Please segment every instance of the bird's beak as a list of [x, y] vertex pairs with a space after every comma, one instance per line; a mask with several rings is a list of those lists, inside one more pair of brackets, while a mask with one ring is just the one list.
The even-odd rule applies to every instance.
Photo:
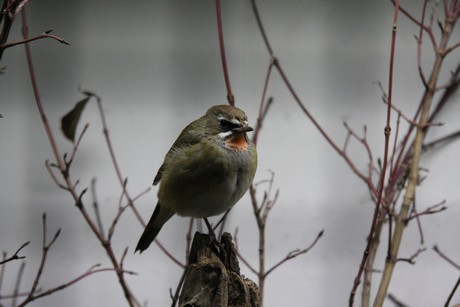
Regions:
[[240, 127], [239, 127], [232, 129], [232, 131], [237, 132], [249, 132], [255, 130], [252, 127], [248, 126], [242, 126]]

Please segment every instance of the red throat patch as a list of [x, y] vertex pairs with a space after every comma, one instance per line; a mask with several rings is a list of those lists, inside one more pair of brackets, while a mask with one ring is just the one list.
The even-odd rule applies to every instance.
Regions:
[[245, 138], [245, 137], [244, 133], [237, 133], [229, 137], [225, 142], [226, 146], [230, 148], [230, 149], [242, 151], [247, 150], [248, 146], [248, 144]]

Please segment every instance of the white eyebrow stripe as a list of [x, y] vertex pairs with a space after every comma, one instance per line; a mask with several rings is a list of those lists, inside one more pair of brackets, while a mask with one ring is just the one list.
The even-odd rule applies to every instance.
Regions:
[[[232, 122], [232, 123], [237, 125], [241, 125], [241, 122], [235, 118], [233, 118], [229, 119], [221, 116], [219, 117], [218, 118], [219, 122], [220, 120], [224, 120]], [[247, 121], [244, 122], [247, 124]]]

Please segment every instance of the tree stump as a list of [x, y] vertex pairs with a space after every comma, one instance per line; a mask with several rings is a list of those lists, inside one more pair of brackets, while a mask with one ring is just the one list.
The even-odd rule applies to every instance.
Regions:
[[235, 248], [232, 242], [232, 237], [228, 232], [222, 235], [220, 243], [213, 241], [212, 237], [208, 235], [196, 232], [193, 241], [189, 257], [189, 263], [179, 300], [179, 307], [188, 307], [227, 306], [238, 307], [259, 306], [259, 291], [257, 285], [251, 280], [241, 275], [239, 265]]

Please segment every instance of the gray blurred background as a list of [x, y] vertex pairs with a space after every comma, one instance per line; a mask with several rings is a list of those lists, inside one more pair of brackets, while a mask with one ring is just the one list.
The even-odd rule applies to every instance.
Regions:
[[[40, 40], [31, 45], [38, 83], [48, 118], [63, 152], [73, 149], [60, 133], [60, 119], [81, 97], [78, 87], [96, 92], [102, 99], [114, 147], [123, 175], [129, 178], [128, 189], [133, 197], [149, 187], [168, 149], [183, 128], [215, 104], [226, 103], [226, 93], [220, 60], [214, 1], [77, 1], [31, 1], [27, 6], [30, 36], [50, 29], [72, 44], [68, 47], [51, 40]], [[308, 246], [322, 228], [326, 234], [309, 253], [290, 261], [271, 274], [266, 281], [265, 306], [346, 306], [364, 249], [374, 208], [366, 187], [325, 141], [296, 105], [276, 72], [272, 77], [268, 94], [274, 98], [259, 140], [259, 166], [255, 181], [268, 179], [272, 170], [275, 174], [274, 187], [280, 190], [278, 202], [272, 211], [267, 226], [267, 268], [274, 264], [292, 250]], [[260, 13], [275, 52], [302, 100], [331, 137], [341, 146], [346, 135], [342, 122], [346, 122], [359, 133], [366, 124], [368, 139], [375, 158], [382, 157], [386, 108], [375, 80], [387, 87], [393, 7], [389, 1], [271, 1], [259, 1]], [[66, 192], [55, 186], [43, 164], [53, 156], [34, 102], [23, 46], [5, 51], [0, 67], [6, 66], [5, 74], [0, 75], [0, 179], [0, 249], [11, 254], [25, 241], [32, 243], [21, 252], [27, 259], [22, 291], [29, 290], [41, 256], [41, 214], [47, 212], [49, 237], [60, 227], [61, 235], [51, 250], [40, 287], [47, 289], [72, 280], [97, 262], [108, 267], [107, 257]], [[449, 211], [422, 218], [427, 251], [418, 257], [416, 265], [398, 263], [389, 292], [411, 306], [437, 306], [444, 303], [459, 274], [430, 249], [435, 244], [460, 263], [460, 223], [459, 160], [460, 142], [454, 142], [422, 157], [422, 166], [430, 170], [417, 194], [418, 208], [425, 208], [446, 199]], [[249, 1], [223, 1], [222, 8], [229, 70], [237, 106], [243, 109], [255, 125], [269, 58], [256, 24]], [[122, 217], [114, 236], [114, 248], [120, 258], [125, 247], [130, 247], [124, 268], [140, 273], [126, 278], [136, 297], [150, 306], [170, 306], [169, 289], [175, 289], [182, 271], [154, 245], [142, 255], [132, 253], [143, 229], [129, 210]], [[102, 133], [96, 105], [91, 103], [84, 112], [83, 121], [91, 123], [74, 162], [72, 178], [80, 180], [79, 190], [89, 186], [92, 178], [96, 178], [97, 195], [106, 228], [116, 214], [121, 193]], [[423, 88], [417, 72], [415, 35], [419, 29], [400, 15], [395, 72], [394, 103], [411, 117], [418, 104]], [[122, 306], [126, 304], [114, 274], [107, 272], [90, 276], [72, 287], [35, 302], [32, 306]], [[238, 226], [240, 252], [253, 266], [257, 266], [257, 229], [247, 194], [233, 209], [225, 230], [233, 233]], [[183, 259], [188, 219], [173, 217], [158, 237], [179, 259]], [[455, 103], [442, 116], [443, 126], [432, 130], [429, 138], [436, 138], [458, 129], [459, 94]], [[420, 246], [416, 223], [407, 227], [400, 253], [401, 257], [410, 257]], [[146, 221], [149, 217], [157, 200], [155, 187], [135, 203]], [[7, 264], [2, 294], [11, 293], [19, 262]], [[361, 170], [367, 167], [366, 152], [355, 142], [350, 145], [349, 153]], [[458, 50], [450, 55], [442, 72], [441, 84], [460, 59]], [[423, 64], [428, 74], [433, 59], [431, 46], [424, 47]], [[420, 17], [422, 3], [402, 1], [404, 6]], [[19, 17], [10, 36], [10, 40], [21, 39]], [[255, 281], [257, 277], [241, 263], [242, 273]], [[382, 247], [376, 266], [383, 268], [385, 253]], [[88, 192], [85, 200], [89, 207], [91, 200]], [[453, 301], [460, 301], [459, 293]]]

